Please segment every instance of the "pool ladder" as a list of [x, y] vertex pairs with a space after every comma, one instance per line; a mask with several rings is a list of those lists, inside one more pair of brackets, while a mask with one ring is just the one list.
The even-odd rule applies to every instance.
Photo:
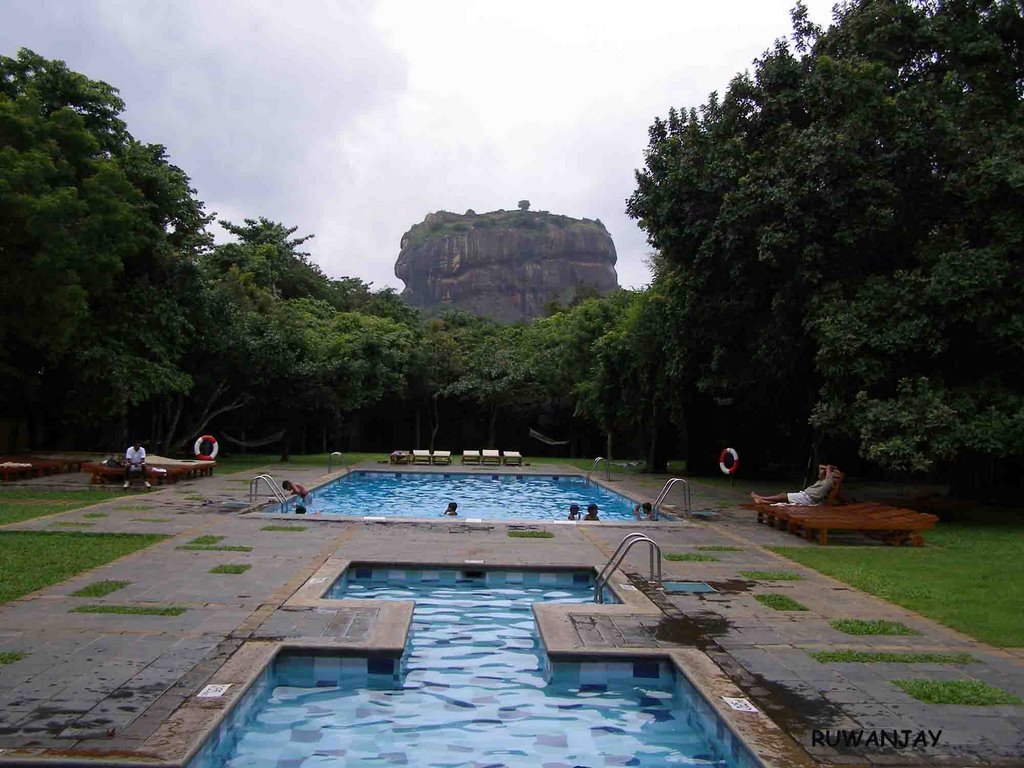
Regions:
[[661, 564], [662, 556], [660, 546], [647, 536], [641, 533], [634, 532], [624, 537], [615, 551], [595, 580], [594, 597], [594, 603], [604, 603], [603, 591], [611, 575], [620, 564], [634, 545], [641, 542], [649, 544], [650, 562], [649, 581], [656, 585], [662, 582], [662, 569]]
[[685, 514], [688, 518], [692, 518], [692, 509], [690, 489], [688, 481], [682, 478], [671, 478], [665, 484], [654, 501], [653, 506], [656, 513], [660, 511], [660, 505], [664, 502], [672, 488], [681, 483], [683, 487], [683, 498]]
[[610, 465], [607, 459], [601, 457], [597, 457], [594, 462], [591, 468], [587, 473], [585, 479], [585, 484], [589, 486], [592, 475], [602, 461], [605, 465], [605, 478], [607, 481], [611, 481], [610, 470]]
[[328, 459], [328, 475], [333, 471], [333, 460], [335, 456], [339, 457], [339, 464], [344, 465], [343, 453], [336, 451], [331, 453]]
[[250, 504], [254, 504], [257, 498], [259, 482], [262, 480], [269, 488], [279, 502], [283, 503], [287, 501], [286, 497], [278, 488], [276, 482], [270, 474], [260, 474], [251, 479], [249, 487], [249, 498]]

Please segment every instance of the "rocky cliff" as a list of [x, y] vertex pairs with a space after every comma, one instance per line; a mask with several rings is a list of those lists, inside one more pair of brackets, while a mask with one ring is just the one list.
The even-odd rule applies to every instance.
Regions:
[[476, 214], [470, 211], [463, 215], [446, 212], [432, 213], [403, 235], [394, 274], [407, 284], [401, 296], [410, 304], [428, 311], [451, 307], [504, 322], [513, 322], [543, 315], [545, 305], [554, 300], [567, 304], [581, 287], [602, 294], [617, 290], [616, 252], [610, 235], [599, 221], [574, 219], [549, 213], [517, 210]]

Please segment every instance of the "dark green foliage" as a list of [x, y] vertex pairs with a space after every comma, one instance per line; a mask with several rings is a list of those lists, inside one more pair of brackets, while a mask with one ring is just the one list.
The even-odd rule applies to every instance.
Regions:
[[1015, 372], [1024, 367], [1024, 283], [1020, 255], [1024, 241], [1021, 16], [1014, 3], [971, 0], [938, 4], [888, 0], [841, 3], [835, 26], [823, 32], [808, 25], [804, 8], [796, 7], [797, 55], [781, 41], [757, 62], [752, 75], [736, 76], [723, 96], [714, 95], [698, 110], [674, 111], [651, 127], [647, 160], [628, 205], [658, 251], [657, 279], [670, 305], [669, 350], [685, 402], [695, 409], [723, 408], [711, 418], [742, 423], [748, 434], [762, 428], [779, 438], [812, 443], [807, 417], [819, 433], [854, 437], [863, 455], [891, 469], [929, 469], [935, 462], [972, 454], [998, 455], [1024, 452], [1024, 398]]
[[307, 528], [303, 526], [272, 525], [271, 525], [261, 527], [260, 531], [285, 532], [301, 532], [307, 530]]
[[14, 663], [24, 658], [28, 655], [27, 653], [14, 651], [15, 652], [0, 652], [0, 666], [3, 666]]

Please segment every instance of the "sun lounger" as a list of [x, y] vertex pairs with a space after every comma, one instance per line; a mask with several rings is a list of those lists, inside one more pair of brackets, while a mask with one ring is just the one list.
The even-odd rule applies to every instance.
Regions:
[[816, 536], [821, 545], [827, 544], [829, 530], [857, 531], [879, 539], [889, 545], [898, 546], [906, 542], [916, 547], [924, 543], [921, 531], [933, 529], [938, 521], [938, 516], [877, 503], [862, 503], [833, 508], [804, 509], [790, 513], [789, 526], [791, 534], [802, 535], [810, 541]]
[[505, 451], [503, 455], [505, 465], [511, 465], [522, 466], [522, 456], [520, 452], [516, 451]]
[[411, 462], [413, 458], [412, 453], [408, 451], [393, 451], [389, 456], [390, 464], [407, 464]]
[[482, 456], [481, 463], [484, 464], [491, 464], [500, 465], [502, 460], [501, 459], [500, 450], [485, 449], [481, 451]]
[[481, 464], [481, 455], [479, 450], [464, 450], [461, 459], [461, 464]]
[[[145, 473], [145, 479], [154, 484], [172, 484], [183, 478], [191, 479], [204, 476], [212, 476], [216, 461], [197, 461], [193, 463], [184, 463], [159, 467], [147, 465]], [[110, 467], [97, 463], [83, 463], [80, 470], [91, 474], [90, 484], [104, 484], [108, 482], [122, 482], [124, 478], [124, 467]]]
[[412, 462], [414, 464], [431, 464], [431, 455], [430, 451], [424, 450], [412, 450], [413, 457]]
[[436, 465], [444, 464], [449, 465], [451, 464], [451, 452], [446, 450], [438, 450], [433, 452], [432, 457], [432, 463]]

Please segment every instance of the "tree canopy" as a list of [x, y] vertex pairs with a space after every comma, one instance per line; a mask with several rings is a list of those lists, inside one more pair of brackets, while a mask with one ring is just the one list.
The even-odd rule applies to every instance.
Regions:
[[139, 143], [127, 131], [117, 90], [25, 50], [0, 60], [0, 317], [0, 416], [30, 424], [33, 446], [112, 447], [137, 436], [159, 451], [181, 451], [202, 432], [216, 429], [232, 445], [278, 444], [288, 450], [497, 447], [543, 450], [525, 442], [531, 426], [570, 441], [572, 452], [643, 455], [650, 470], [661, 470], [672, 453], [687, 458], [691, 472], [711, 468], [725, 443], [741, 449], [747, 467], [803, 464], [810, 449], [888, 472], [927, 471], [989, 483], [1024, 455], [1024, 392], [1017, 381], [1024, 364], [1024, 80], [1020, 8], [1008, 0], [856, 0], [837, 5], [831, 27], [817, 28], [797, 4], [791, 41], [778, 41], [720, 93], [654, 120], [628, 211], [648, 235], [654, 279], [649, 288], [549, 305], [549, 316], [507, 327], [457, 312], [424, 319], [391, 289], [376, 290], [357, 277], [329, 278], [302, 249], [312, 236], [264, 216], [219, 222], [232, 241], [214, 245], [214, 220], [162, 146]]

